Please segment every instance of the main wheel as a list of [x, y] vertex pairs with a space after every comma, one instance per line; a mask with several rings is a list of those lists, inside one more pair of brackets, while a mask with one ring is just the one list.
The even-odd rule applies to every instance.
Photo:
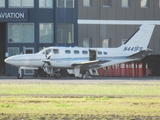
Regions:
[[81, 72], [77, 78], [80, 79], [82, 79], [83, 78], [83, 74]]
[[60, 78], [61, 76], [61, 74], [59, 72], [55, 74], [55, 78]]
[[59, 71], [62, 77], [67, 77], [68, 74], [66, 69], [60, 69], [60, 71]]
[[153, 75], [153, 68], [149, 67], [151, 68], [148, 68], [148, 75], [151, 76]]
[[19, 72], [17, 76], [18, 79], [22, 79], [23, 78], [23, 74], [19, 74]]
[[46, 77], [47, 75], [47, 73], [41, 68], [39, 68], [38, 73], [40, 77]]

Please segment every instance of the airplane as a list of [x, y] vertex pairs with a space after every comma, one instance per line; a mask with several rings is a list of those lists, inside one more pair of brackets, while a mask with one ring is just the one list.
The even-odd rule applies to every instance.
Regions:
[[21, 79], [23, 78], [22, 69], [32, 69], [36, 70], [43, 69], [44, 72], [48, 74], [57, 78], [61, 77], [61, 75], [59, 71], [59, 69], [63, 68], [67, 69], [67, 70], [69, 74], [74, 74], [75, 77], [79, 78], [83, 78], [86, 73], [90, 74], [89, 75], [89, 76], [94, 75], [96, 69], [122, 63], [140, 60], [145, 56], [150, 54], [152, 51], [151, 49], [147, 48], [153, 32], [156, 25], [152, 24], [142, 24], [139, 28], [124, 44], [119, 47], [115, 48], [94, 48], [72, 47], [47, 47], [37, 53], [31, 54], [24, 54], [16, 55], [6, 58], [4, 61], [8, 64], [15, 66], [19, 68], [18, 73], [18, 78]]

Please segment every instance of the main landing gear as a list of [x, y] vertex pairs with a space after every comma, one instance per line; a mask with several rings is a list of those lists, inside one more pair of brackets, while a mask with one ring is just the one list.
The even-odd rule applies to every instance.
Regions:
[[60, 70], [61, 69], [48, 68], [44, 69], [46, 68], [39, 68], [38, 73], [38, 74], [40, 77], [53, 76], [56, 78], [60, 78], [62, 76]]
[[87, 70], [88, 71], [84, 70], [80, 70], [80, 72], [78, 76], [75, 77], [78, 79], [87, 78], [91, 78], [90, 72]]

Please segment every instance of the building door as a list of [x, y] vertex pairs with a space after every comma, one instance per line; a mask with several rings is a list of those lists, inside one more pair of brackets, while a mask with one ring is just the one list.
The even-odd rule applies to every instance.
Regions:
[[[30, 54], [34, 53], [34, 48], [30, 47], [26, 47], [26, 49], [24, 46], [23, 51], [24, 49], [24, 54]], [[33, 75], [34, 74], [34, 70], [30, 69], [25, 69], [24, 71], [24, 75]]]
[[5, 65], [4, 61], [5, 57], [6, 41], [6, 23], [0, 23], [0, 75], [3, 75], [4, 73]]

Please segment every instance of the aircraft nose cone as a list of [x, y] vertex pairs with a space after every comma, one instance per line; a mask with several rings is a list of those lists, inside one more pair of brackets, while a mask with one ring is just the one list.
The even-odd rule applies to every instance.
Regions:
[[5, 63], [10, 64], [11, 64], [12, 66], [13, 62], [10, 58], [6, 58], [4, 61]]
[[8, 64], [9, 64], [9, 59], [7, 58], [3, 61]]

